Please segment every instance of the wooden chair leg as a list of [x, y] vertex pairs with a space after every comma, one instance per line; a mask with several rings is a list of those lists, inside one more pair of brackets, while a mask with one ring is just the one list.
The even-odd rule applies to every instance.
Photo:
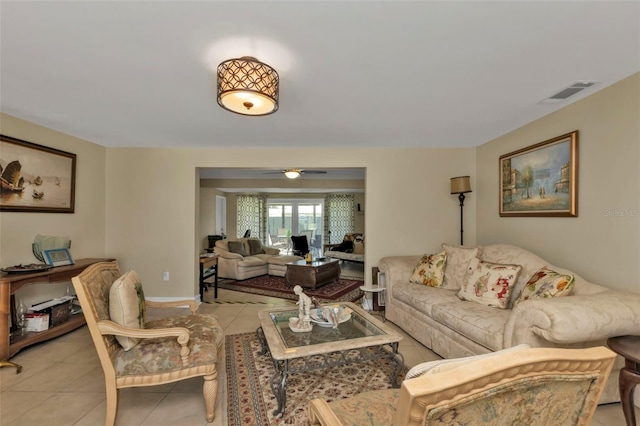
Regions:
[[217, 375], [217, 371], [210, 375], [204, 376], [203, 393], [206, 409], [206, 418], [209, 423], [213, 422], [215, 415], [215, 405], [217, 397], [218, 386]]
[[114, 386], [108, 386], [106, 390], [106, 413], [105, 426], [113, 426], [117, 415], [118, 405], [119, 390]]

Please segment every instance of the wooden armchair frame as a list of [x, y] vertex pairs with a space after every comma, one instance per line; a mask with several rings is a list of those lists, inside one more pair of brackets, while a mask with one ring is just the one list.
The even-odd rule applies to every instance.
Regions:
[[[376, 392], [389, 392], [387, 401], [394, 401], [382, 408], [380, 403], [370, 414], [376, 421], [376, 413], [393, 420], [390, 426], [443, 424], [432, 421], [433, 411], [450, 412], [478, 397], [491, 398], [496, 389], [508, 387], [512, 384], [519, 385], [528, 381], [554, 379], [561, 381], [575, 381], [584, 380], [589, 382], [588, 391], [583, 393], [576, 392], [576, 404], [581, 407], [578, 413], [567, 411], [567, 417], [554, 424], [585, 426], [589, 425], [615, 360], [615, 354], [604, 346], [584, 349], [567, 349], [533, 348], [515, 352], [510, 352], [470, 362], [445, 371], [425, 375], [404, 381], [400, 391], [386, 390]], [[309, 417], [311, 425], [336, 426], [345, 424], [324, 399], [313, 399], [309, 405]], [[345, 400], [348, 404], [353, 401], [349, 407], [359, 407], [352, 412], [363, 412], [367, 397], [364, 393]], [[496, 407], [497, 418], [503, 418], [501, 409], [515, 409], [511, 407]], [[478, 419], [478, 423], [494, 425], [502, 423], [483, 420]], [[530, 417], [531, 424], [542, 424]], [[567, 422], [573, 417], [574, 423]], [[355, 405], [359, 398], [360, 405]]]
[[[110, 426], [114, 424], [117, 415], [119, 390], [123, 388], [160, 385], [201, 376], [204, 378], [203, 393], [206, 409], [207, 422], [212, 422], [215, 416], [215, 402], [218, 388], [216, 364], [222, 353], [223, 329], [215, 330], [217, 350], [211, 357], [211, 363], [192, 363], [189, 343], [192, 339], [190, 330], [184, 327], [168, 327], [139, 329], [122, 326], [109, 319], [108, 301], [111, 284], [121, 276], [117, 262], [104, 262], [90, 266], [79, 275], [71, 279], [86, 319], [88, 327], [103, 369], [105, 380], [107, 405], [105, 425]], [[157, 339], [161, 338], [174, 339], [179, 344], [182, 368], [154, 373], [118, 375], [114, 364], [119, 352], [123, 351], [114, 335], [143, 339]], [[196, 314], [198, 307], [194, 300], [163, 302], [154, 302], [145, 300], [146, 307], [165, 308], [188, 307], [192, 315]], [[207, 321], [218, 328], [216, 318], [208, 315]]]

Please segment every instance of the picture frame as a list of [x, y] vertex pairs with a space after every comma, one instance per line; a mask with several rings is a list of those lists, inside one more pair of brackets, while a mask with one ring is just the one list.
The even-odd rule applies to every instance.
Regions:
[[71, 255], [69, 250], [66, 248], [61, 248], [59, 249], [44, 250], [43, 253], [46, 264], [55, 267], [59, 266], [72, 265], [75, 263]]
[[527, 147], [504, 155], [499, 157], [499, 216], [504, 217], [577, 217], [578, 213], [577, 203], [578, 175], [578, 129], [571, 132]]
[[71, 153], [25, 141], [0, 134], [0, 211], [9, 212], [74, 213], [75, 203], [76, 163], [76, 155]]

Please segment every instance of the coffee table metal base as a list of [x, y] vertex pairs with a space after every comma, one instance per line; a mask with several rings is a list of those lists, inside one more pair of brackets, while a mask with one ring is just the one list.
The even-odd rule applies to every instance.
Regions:
[[[277, 417], [284, 415], [286, 404], [286, 393], [287, 375], [294, 373], [299, 373], [346, 365], [359, 362], [388, 359], [392, 367], [388, 377], [394, 389], [399, 387], [398, 378], [404, 364], [403, 355], [398, 352], [398, 342], [394, 343], [345, 350], [279, 361], [272, 358], [275, 371], [270, 380], [270, 385], [278, 404], [278, 408], [272, 414]], [[258, 327], [256, 334], [263, 348], [259, 355], [269, 354], [269, 348], [262, 327]]]

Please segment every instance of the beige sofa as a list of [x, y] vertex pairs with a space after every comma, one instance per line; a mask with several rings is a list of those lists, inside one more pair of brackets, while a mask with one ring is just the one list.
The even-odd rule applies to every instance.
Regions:
[[[286, 270], [286, 263], [304, 259], [300, 256], [280, 255], [279, 249], [261, 245], [260, 239], [254, 238], [239, 238], [228, 240], [219, 240], [215, 242], [214, 253], [218, 255], [218, 277], [239, 280], [243, 280], [267, 274], [271, 275], [284, 277]], [[261, 247], [263, 252], [261, 254], [256, 248]], [[237, 250], [240, 246], [244, 249]]]
[[[337, 259], [344, 261], [348, 261], [358, 263], [364, 263], [365, 254], [364, 253], [364, 235], [360, 233], [347, 233], [343, 238], [343, 242], [339, 244], [326, 244], [324, 247], [324, 256]], [[349, 243], [349, 252], [334, 250], [338, 248], [346, 243]]]
[[[422, 256], [385, 257], [379, 261], [379, 269], [385, 276], [386, 318], [399, 326], [417, 340], [444, 358], [457, 358], [492, 352], [522, 344], [538, 347], [576, 348], [606, 345], [606, 338], [623, 335], [640, 335], [640, 294], [612, 290], [600, 285], [594, 284], [567, 270], [553, 265], [525, 249], [508, 245], [491, 245], [475, 248], [445, 247], [447, 256], [444, 287], [433, 287], [409, 282], [414, 269]], [[522, 265], [506, 310], [460, 299], [457, 295], [471, 256], [485, 261], [500, 264]], [[575, 284], [569, 296], [526, 300], [513, 308], [513, 303], [534, 273], [545, 266], [563, 274], [574, 275]], [[600, 401], [604, 403], [619, 401], [617, 384], [619, 371], [625, 362], [619, 356]]]

